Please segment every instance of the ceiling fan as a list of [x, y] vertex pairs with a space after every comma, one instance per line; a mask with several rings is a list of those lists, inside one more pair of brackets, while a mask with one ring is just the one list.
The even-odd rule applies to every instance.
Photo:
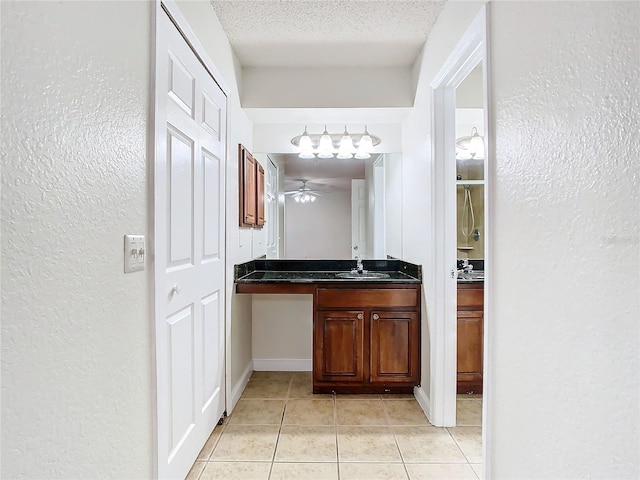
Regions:
[[285, 192], [285, 195], [292, 195], [293, 200], [299, 203], [304, 203], [313, 202], [322, 194], [309, 188], [306, 184], [308, 180], [299, 179], [302, 183], [302, 185], [299, 189]]

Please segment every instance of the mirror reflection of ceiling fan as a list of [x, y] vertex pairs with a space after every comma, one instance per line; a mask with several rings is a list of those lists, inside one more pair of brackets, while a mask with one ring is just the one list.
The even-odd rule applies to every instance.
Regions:
[[301, 187], [296, 190], [289, 191], [285, 192], [285, 195], [292, 195], [292, 199], [298, 203], [304, 203], [315, 202], [316, 198], [322, 195], [320, 192], [313, 190], [306, 185], [308, 180], [300, 179], [298, 181], [302, 182]]

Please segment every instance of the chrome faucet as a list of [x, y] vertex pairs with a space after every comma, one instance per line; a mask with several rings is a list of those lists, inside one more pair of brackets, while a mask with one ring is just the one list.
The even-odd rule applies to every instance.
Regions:
[[469, 264], [469, 260], [468, 258], [464, 258], [462, 261], [461, 268], [459, 268], [459, 271], [461, 271], [464, 273], [469, 273], [472, 271], [473, 267], [473, 265]]
[[364, 270], [361, 258], [358, 256], [355, 257], [356, 261], [356, 269], [358, 273], [363, 273]]

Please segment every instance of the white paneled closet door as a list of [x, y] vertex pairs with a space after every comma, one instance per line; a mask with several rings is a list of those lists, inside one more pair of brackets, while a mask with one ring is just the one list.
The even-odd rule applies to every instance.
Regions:
[[158, 478], [184, 478], [211, 432], [223, 414], [225, 398], [224, 392], [225, 220], [224, 203], [226, 135], [226, 97], [166, 14], [162, 12], [158, 21], [156, 114], [155, 205], [155, 312], [157, 383]]

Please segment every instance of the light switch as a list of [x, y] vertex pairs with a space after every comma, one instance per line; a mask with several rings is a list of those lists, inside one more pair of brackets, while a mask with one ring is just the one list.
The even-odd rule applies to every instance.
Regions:
[[145, 265], [146, 251], [145, 246], [144, 235], [125, 235], [124, 248], [124, 272], [128, 273], [145, 270]]

